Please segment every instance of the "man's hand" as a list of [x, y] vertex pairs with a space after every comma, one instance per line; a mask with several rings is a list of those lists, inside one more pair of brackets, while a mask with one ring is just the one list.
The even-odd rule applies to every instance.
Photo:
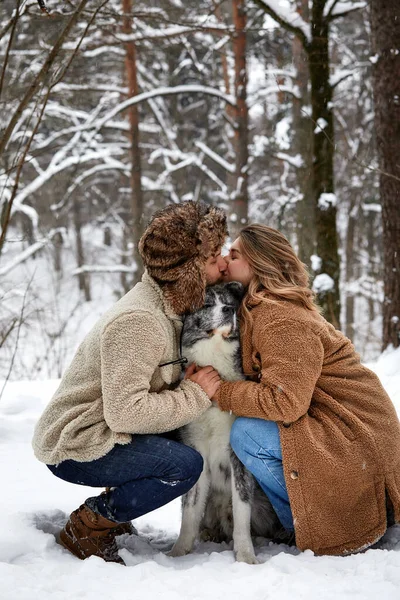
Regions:
[[187, 368], [184, 379], [190, 380], [198, 384], [208, 396], [211, 399], [214, 395], [218, 389], [221, 384], [221, 380], [218, 373], [212, 366], [208, 366], [200, 368], [198, 368], [194, 362]]

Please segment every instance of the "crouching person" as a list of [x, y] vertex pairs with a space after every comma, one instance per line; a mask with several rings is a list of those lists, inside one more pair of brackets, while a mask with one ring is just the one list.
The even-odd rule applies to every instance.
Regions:
[[60, 535], [61, 544], [81, 560], [95, 554], [107, 561], [122, 563], [115, 540], [116, 536], [131, 531], [130, 521], [156, 509], [188, 491], [200, 476], [203, 467], [201, 455], [191, 448], [163, 437], [163, 433], [178, 428], [199, 417], [208, 407], [220, 384], [218, 373], [210, 367], [199, 369], [189, 368], [183, 381], [178, 384], [181, 370], [179, 344], [183, 315], [203, 305], [206, 284], [217, 283], [227, 266], [220, 253], [226, 234], [226, 219], [222, 210], [199, 203], [187, 202], [170, 206], [155, 214], [140, 241], [139, 248], [146, 269], [141, 281], [100, 319], [81, 344], [57, 391], [38, 422], [34, 433], [33, 446], [36, 457], [47, 465], [53, 474], [68, 482], [94, 487], [109, 488], [106, 492], [88, 498], [70, 516]]

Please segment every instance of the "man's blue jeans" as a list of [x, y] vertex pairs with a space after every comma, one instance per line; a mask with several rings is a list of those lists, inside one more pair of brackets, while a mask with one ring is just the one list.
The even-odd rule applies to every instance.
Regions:
[[282, 453], [278, 426], [275, 422], [254, 418], [247, 418], [241, 417], [236, 419], [232, 427], [230, 442], [233, 449], [238, 458], [253, 475], [270, 501], [280, 521], [285, 529], [289, 531], [294, 531], [293, 519], [283, 472]]
[[55, 465], [47, 465], [53, 474], [68, 482], [94, 487], [110, 487], [113, 489], [105, 494], [88, 498], [85, 503], [95, 512], [110, 520], [118, 522], [130, 521], [158, 508], [189, 491], [199, 478], [203, 468], [203, 459], [197, 451], [188, 446], [157, 435], [134, 435], [128, 445], [115, 445], [111, 451], [101, 458], [88, 462], [79, 462], [72, 460], [67, 460]]

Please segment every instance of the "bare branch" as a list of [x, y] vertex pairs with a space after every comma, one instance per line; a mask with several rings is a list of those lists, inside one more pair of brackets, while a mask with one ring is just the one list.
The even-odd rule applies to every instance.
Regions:
[[31, 100], [47, 76], [59, 53], [65, 40], [76, 23], [79, 17], [89, 0], [81, 0], [80, 4], [69, 20], [67, 24], [55, 43], [50, 53], [37, 76], [29, 87], [10, 120], [0, 141], [0, 156], [2, 155], [11, 137], [13, 131], [23, 111]]
[[1, 97], [3, 86], [6, 71], [10, 55], [10, 52], [15, 32], [18, 20], [20, 15], [19, 13], [21, 2], [21, 0], [17, 0], [16, 15], [12, 23], [10, 35], [6, 50], [5, 57], [1, 74], [0, 81], [0, 97]]
[[32, 282], [32, 277], [25, 291], [24, 295], [18, 324], [17, 333], [17, 337], [12, 357], [11, 358], [9, 369], [4, 381], [0, 394], [0, 401], [3, 394], [11, 373], [14, 363], [15, 358], [18, 348], [19, 339], [24, 313], [26, 301], [27, 294]]
[[26, 156], [29, 151], [32, 142], [36, 134], [43, 117], [44, 112], [49, 95], [49, 91], [48, 90], [34, 128], [22, 154], [18, 162], [17, 170], [12, 191], [11, 196], [6, 203], [4, 214], [2, 216], [0, 240], [0, 257], [2, 252], [2, 251], [8, 228], [10, 221], [12, 211], [12, 207], [17, 194], [21, 172], [25, 162]]

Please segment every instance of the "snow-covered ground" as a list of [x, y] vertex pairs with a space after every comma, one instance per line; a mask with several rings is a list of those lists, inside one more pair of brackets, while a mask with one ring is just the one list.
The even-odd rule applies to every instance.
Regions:
[[[176, 501], [135, 521], [140, 536], [120, 537], [121, 553], [128, 567], [107, 563], [97, 558], [79, 561], [56, 543], [54, 535], [64, 524], [68, 514], [80, 504], [92, 491], [60, 481], [33, 457], [30, 442], [34, 424], [58, 384], [54, 381], [9, 382], [0, 401], [0, 600], [61, 600], [65, 599], [108, 600], [127, 598], [149, 600], [161, 598], [165, 600], [210, 598], [218, 599], [287, 600], [297, 599], [318, 600], [377, 600], [398, 600], [400, 596], [400, 526], [393, 527], [387, 533], [377, 549], [371, 549], [362, 554], [346, 557], [315, 557], [310, 550], [302, 553], [288, 547], [257, 539], [256, 552], [262, 564], [255, 566], [235, 563], [231, 547], [209, 543], [199, 544], [192, 555], [177, 559], [167, 557], [165, 553], [172, 545], [179, 529], [180, 507]], [[400, 413], [400, 349], [382, 356], [371, 367], [377, 372]]]

